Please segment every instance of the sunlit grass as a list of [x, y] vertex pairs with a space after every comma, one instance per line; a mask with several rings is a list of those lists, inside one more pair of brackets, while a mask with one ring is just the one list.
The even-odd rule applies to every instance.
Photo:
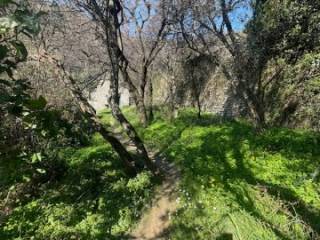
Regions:
[[[174, 223], [171, 230], [171, 239], [212, 239], [231, 235], [236, 239], [304, 239], [315, 238], [315, 234], [320, 231], [320, 206], [319, 179], [312, 180], [312, 174], [320, 163], [320, 135], [307, 131], [283, 129], [270, 129], [259, 135], [249, 124], [235, 121], [223, 122], [210, 115], [201, 120], [196, 120], [194, 115], [190, 115], [185, 121], [178, 119], [171, 123], [167, 122], [168, 128], [163, 121], [154, 133], [162, 139], [172, 139], [170, 146], [166, 150], [167, 156], [181, 168], [182, 172], [180, 203], [181, 208], [174, 219]], [[177, 130], [176, 135], [169, 131], [173, 125]], [[153, 130], [154, 125], [145, 131]]]
[[[170, 239], [232, 239], [255, 239], [259, 240], [280, 239], [316, 239], [320, 230], [320, 190], [319, 176], [313, 180], [312, 175], [320, 164], [320, 134], [301, 130], [279, 129], [270, 129], [258, 134], [252, 126], [244, 121], [228, 121], [209, 114], [204, 114], [202, 119], [197, 119], [196, 114], [192, 109], [182, 110], [177, 118], [171, 121], [163, 108], [155, 112], [156, 119], [146, 130], [140, 125], [138, 115], [133, 107], [124, 108], [124, 113], [134, 125], [150, 150], [163, 152], [181, 171], [181, 178], [178, 195], [179, 209], [172, 219], [172, 224], [169, 230]], [[77, 149], [73, 148], [64, 149], [59, 156], [64, 166], [65, 172], [60, 178], [41, 188], [40, 192], [30, 201], [19, 203], [3, 228], [4, 239], [27, 239], [33, 236], [38, 239], [125, 239], [127, 233], [137, 222], [144, 209], [152, 197], [154, 183], [146, 171], [131, 180], [123, 172], [119, 159], [109, 146], [99, 134], [94, 134], [88, 145]], [[110, 111], [106, 110], [99, 114], [102, 122], [114, 132], [121, 133], [121, 128], [111, 116]]]

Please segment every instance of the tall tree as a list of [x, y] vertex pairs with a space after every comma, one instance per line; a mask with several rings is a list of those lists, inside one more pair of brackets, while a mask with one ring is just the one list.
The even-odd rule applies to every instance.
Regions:
[[246, 10], [251, 2], [247, 0], [235, 1], [218, 0], [216, 1], [178, 1], [174, 3], [171, 9], [172, 14], [171, 17], [176, 24], [177, 30], [176, 30], [185, 41], [188, 47], [200, 55], [210, 55], [216, 65], [221, 67], [228, 80], [230, 81], [233, 90], [243, 101], [247, 106], [252, 117], [258, 125], [265, 125], [265, 118], [261, 104], [256, 95], [253, 91], [254, 87], [248, 73], [248, 69], [244, 70], [244, 66], [249, 66], [248, 58], [246, 51], [245, 37], [241, 33], [234, 30], [235, 25], [242, 25], [247, 21]]
[[[270, 119], [266, 119], [273, 106], [268, 103], [275, 102], [273, 89], [277, 89], [285, 64], [275, 64], [270, 74], [266, 74], [270, 61], [277, 55], [282, 57], [286, 55], [288, 63], [296, 60], [303, 54], [317, 46], [319, 31], [316, 23], [319, 17], [319, 3], [311, 1], [251, 1], [247, 0], [235, 1], [218, 0], [216, 1], [175, 1], [172, 5], [171, 18], [176, 22], [176, 31], [185, 41], [188, 47], [200, 55], [209, 55], [214, 57], [216, 65], [220, 66], [231, 84], [235, 94], [240, 97], [247, 107], [251, 116], [257, 125], [264, 127]], [[286, 102], [280, 108], [282, 112], [293, 113], [296, 102], [292, 97], [292, 101]], [[253, 12], [253, 16], [245, 30], [244, 25], [249, 19], [245, 14]]]
[[[272, 124], [282, 125], [288, 121], [289, 117], [295, 113], [305, 105], [316, 105], [317, 93], [317, 89], [314, 83], [316, 77], [318, 73], [315, 66], [318, 58], [320, 43], [320, 33], [319, 28], [320, 12], [320, 3], [317, 1], [282, 1], [267, 0], [263, 1], [256, 1], [253, 7], [253, 16], [246, 28], [248, 47], [247, 48], [250, 64], [255, 67], [250, 69], [251, 78], [256, 87], [255, 93], [263, 106], [264, 113], [268, 118], [267, 120]], [[314, 107], [312, 113], [317, 111]]]
[[168, 28], [166, 5], [160, 1], [149, 1], [145, 0], [141, 1], [123, 1], [124, 8], [125, 22], [124, 36], [126, 40], [122, 42], [126, 51], [125, 51], [129, 74], [123, 69], [125, 82], [127, 82], [130, 90], [137, 93], [132, 94], [141, 116], [142, 123], [146, 126], [153, 119], [152, 104], [153, 85], [150, 73], [150, 69], [154, 61], [165, 44], [165, 38]]
[[120, 108], [119, 82], [120, 78], [120, 71], [124, 74], [124, 78], [127, 79], [129, 75], [127, 71], [128, 62], [124, 55], [121, 41], [122, 37], [120, 29], [124, 21], [123, 17], [124, 15], [124, 9], [121, 1], [116, 0], [100, 1], [93, 0], [91, 1], [84, 1], [77, 0], [73, 1], [75, 7], [76, 7], [92, 18], [98, 28], [97, 33], [103, 40], [104, 45], [108, 53], [111, 69], [110, 78], [109, 104], [113, 116], [119, 123], [132, 142], [135, 146], [139, 155], [141, 156], [147, 168], [156, 173], [156, 167], [149, 157], [146, 149], [142, 140], [132, 125], [123, 114]]
[[[32, 56], [36, 62], [43, 62], [52, 66], [57, 78], [62, 79], [65, 85], [70, 92], [79, 108], [87, 119], [91, 127], [102, 135], [106, 141], [108, 141], [121, 159], [128, 174], [133, 175], [138, 171], [135, 159], [131, 155], [126, 148], [102, 123], [96, 114], [95, 110], [90, 104], [88, 100], [88, 96], [83, 89], [83, 85], [87, 85], [92, 82], [91, 76], [80, 79], [79, 75], [72, 73], [70, 65], [70, 57], [63, 52], [58, 52], [63, 50], [68, 52], [67, 54], [72, 55], [73, 60], [82, 61], [83, 55], [86, 56], [86, 61], [90, 61], [95, 52], [89, 52], [76, 46], [69, 43], [74, 40], [70, 35], [77, 34], [77, 30], [81, 30], [82, 23], [76, 27], [65, 24], [62, 28], [72, 33], [68, 33], [61, 31], [56, 34], [59, 30], [55, 30], [51, 19], [47, 19], [48, 21], [42, 23], [47, 27], [35, 43], [37, 47], [37, 53]], [[97, 77], [103, 77], [107, 70], [111, 69], [111, 83], [109, 103], [112, 109], [112, 113], [121, 124], [126, 132], [137, 147], [138, 152], [142, 157], [146, 167], [155, 172], [155, 168], [148, 155], [143, 143], [132, 126], [123, 115], [119, 106], [119, 81], [116, 60], [112, 51], [107, 47], [114, 46], [114, 38], [108, 24], [108, 28], [104, 29], [110, 41], [103, 41], [106, 46], [107, 54], [110, 54], [110, 59], [105, 59], [100, 61], [99, 56], [94, 57], [102, 67], [101, 72], [98, 72]], [[71, 13], [75, 10], [62, 5], [60, 9], [51, 9], [47, 4], [46, 9], [49, 14], [58, 11], [62, 13]], [[66, 42], [66, 44], [71, 46], [71, 51], [65, 49], [65, 44], [61, 47], [58, 40]], [[80, 13], [82, 19], [87, 19], [87, 23], [93, 21]], [[79, 19], [79, 13], [75, 12], [77, 14], [76, 19]], [[95, 35], [95, 32], [90, 33]], [[74, 63], [72, 66], [76, 66]], [[72, 22], [76, 24], [77, 22]]]

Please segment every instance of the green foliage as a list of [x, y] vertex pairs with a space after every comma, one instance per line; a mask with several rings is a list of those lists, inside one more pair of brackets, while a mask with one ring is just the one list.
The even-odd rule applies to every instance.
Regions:
[[246, 64], [247, 77], [252, 82], [247, 84], [255, 87], [251, 89], [257, 96], [256, 101], [260, 103], [265, 114], [265, 117], [269, 125], [294, 126], [302, 126], [318, 128], [319, 124], [319, 88], [316, 81], [319, 77], [318, 57], [320, 49], [320, 33], [319, 29], [320, 11], [320, 6], [319, 1], [309, 1], [287, 0], [282, 1], [274, 0], [260, 0], [255, 2], [253, 9], [253, 17], [249, 22], [246, 28], [247, 38], [247, 52], [250, 64]]
[[177, 164], [182, 172], [182, 178], [178, 200], [180, 208], [173, 218], [173, 224], [169, 231], [170, 239], [213, 239], [230, 235], [235, 239], [315, 239], [320, 230], [320, 209], [319, 176], [313, 180], [313, 176], [320, 163], [320, 134], [303, 130], [292, 130], [284, 128], [271, 128], [260, 134], [256, 133], [254, 128], [242, 121], [235, 121], [227, 122], [220, 118], [205, 113], [201, 119], [196, 119], [196, 110], [190, 109], [180, 111], [178, 118], [170, 121], [156, 111], [156, 121], [146, 129], [138, 129], [149, 147], [166, 153], [167, 157]]
[[[55, 176], [54, 181], [47, 183], [40, 188], [34, 198], [31, 198], [17, 204], [0, 232], [0, 239], [52, 239], [56, 240], [65, 239], [123, 239], [125, 234], [138, 218], [142, 210], [150, 200], [153, 184], [150, 173], [144, 172], [131, 179], [127, 177], [123, 171], [119, 160], [106, 142], [93, 140], [90, 146], [78, 149], [68, 148], [60, 152], [59, 157], [62, 162], [57, 164], [64, 165], [64, 169], [59, 176]], [[39, 160], [37, 153], [33, 158]]]
[[247, 29], [249, 36], [249, 44], [251, 45], [251, 49], [260, 56], [258, 58], [264, 62], [269, 60], [273, 57], [285, 57], [292, 60], [295, 59], [305, 52], [314, 50], [320, 47], [320, 36], [318, 26], [320, 15], [319, 13], [320, 5], [318, 1], [296, 1], [286, 0], [282, 1], [272, 0], [261, 0], [256, 2], [254, 9], [254, 17], [248, 24]]
[[[40, 234], [49, 234], [53, 225], [46, 225], [43, 221], [55, 214], [55, 204], [44, 207], [46, 198], [35, 198], [39, 192], [44, 191], [48, 185], [62, 176], [68, 167], [67, 163], [57, 156], [62, 146], [78, 145], [86, 138], [84, 133], [87, 129], [82, 118], [82, 128], [76, 129], [75, 121], [66, 120], [60, 110], [50, 110], [44, 97], [32, 97], [30, 83], [25, 79], [16, 79], [14, 72], [20, 62], [26, 61], [28, 53], [26, 47], [19, 39], [21, 33], [30, 37], [39, 31], [38, 19], [41, 14], [33, 14], [23, 4], [19, 5], [14, 3], [10, 9], [14, 12], [0, 18], [0, 30], [1, 34], [0, 53], [0, 141], [0, 221], [1, 228], [0, 233], [0, 239], [22, 239], [26, 236], [32, 237], [37, 228], [44, 226], [43, 233], [39, 233], [38, 239], [45, 239]], [[69, 209], [73, 210], [70, 206], [58, 205], [57, 212], [61, 214]], [[1, 5], [7, 7], [12, 1], [2, 1]], [[59, 229], [56, 230], [57, 236], [60, 240]], [[10, 218], [6, 218], [10, 213]], [[65, 222], [61, 224], [63, 228]]]
[[[169, 230], [170, 239], [224, 239], [231, 235], [235, 239], [303, 239], [316, 239], [319, 230], [320, 209], [319, 176], [314, 179], [314, 173], [320, 163], [319, 134], [302, 130], [291, 130], [283, 128], [272, 128], [258, 135], [248, 123], [240, 121], [227, 122], [220, 118], [205, 113], [201, 119], [197, 119], [194, 109], [187, 109], [180, 112], [178, 118], [170, 121], [156, 111], [156, 121], [146, 129], [138, 128], [149, 147], [163, 151], [182, 171], [178, 202], [179, 210], [173, 217], [173, 223]], [[56, 172], [55, 180], [42, 185], [34, 197], [26, 199], [18, 203], [4, 225], [0, 238], [7, 239], [24, 239], [28, 238], [45, 239], [126, 239], [126, 233], [133, 226], [152, 197], [154, 182], [149, 172], [143, 172], [131, 179], [125, 175], [118, 159], [99, 134], [95, 134], [87, 147], [77, 148], [64, 148], [58, 155], [60, 168]], [[138, 118], [130, 109], [125, 109], [128, 118]], [[110, 114], [107, 110], [99, 116], [108, 121]], [[43, 162], [42, 155], [35, 154], [33, 160]]]
[[[30, 86], [27, 80], [15, 79], [13, 75], [13, 69], [16, 69], [18, 63], [26, 61], [28, 54], [28, 52], [23, 42], [18, 39], [21, 33], [25, 35], [30, 36], [38, 33], [40, 31], [34, 29], [35, 26], [39, 26], [39, 18], [40, 14], [34, 14], [25, 7], [21, 5], [16, 4], [16, 8], [13, 13], [0, 18], [0, 31], [3, 39], [0, 44], [0, 74], [1, 78], [0, 85], [0, 91], [1, 97], [0, 101], [1, 105], [0, 111], [6, 111], [16, 116], [21, 116], [24, 107], [29, 107], [25, 104], [29, 101], [34, 101], [34, 104], [44, 99], [32, 100], [28, 93]], [[6, 6], [14, 2], [10, 1], [3, 1], [0, 5]], [[46, 106], [42, 106], [42, 109]]]
[[[173, 218], [173, 224], [170, 229], [170, 239], [221, 239], [225, 236], [230, 235], [235, 239], [309, 239], [311, 235], [315, 239], [320, 230], [320, 209], [319, 178], [312, 180], [312, 175], [320, 165], [320, 134], [301, 130], [292, 130], [281, 128], [270, 129], [261, 134], [257, 134], [251, 126], [243, 122], [227, 122], [207, 114], [200, 120], [196, 119], [195, 111], [183, 111], [172, 123], [163, 119], [158, 120], [145, 130], [144, 136], [147, 143], [156, 148], [165, 150], [168, 157], [179, 166], [182, 172], [182, 178], [178, 200], [180, 208]], [[160, 140], [153, 140], [159, 136]]]
[[9, 4], [14, 2], [11, 0], [0, 0], [0, 5], [1, 7], [5, 7]]
[[151, 184], [151, 174], [148, 172], [142, 172], [137, 175], [136, 178], [128, 180], [127, 187], [130, 192], [132, 192], [136, 193], [140, 192], [146, 188], [148, 188]]
[[14, 12], [5, 16], [1, 17], [0, 18], [0, 33], [2, 34], [14, 31], [17, 33], [21, 33], [25, 34], [29, 36], [35, 35], [39, 33], [40, 29], [39, 17], [44, 14], [42, 12], [34, 13], [30, 11], [27, 7], [27, 4], [22, 3], [18, 4], [14, 3], [14, 1], [5, 1], [1, 3], [0, 4], [1, 5], [6, 7], [10, 4], [12, 4], [16, 5], [16, 8]]
[[266, 72], [266, 76], [272, 74], [272, 70], [275, 65], [282, 65], [282, 73], [277, 83], [266, 88], [266, 95], [270, 96], [268, 110], [269, 108], [268, 118], [269, 122], [273, 124], [282, 124], [281, 120], [285, 115], [286, 112], [292, 115], [288, 114], [286, 121], [291, 123], [294, 126], [306, 127], [311, 127], [315, 129], [319, 129], [320, 97], [320, 83], [319, 85], [320, 78], [319, 63], [320, 55], [316, 51], [311, 53], [307, 53], [303, 55], [293, 64], [288, 64], [284, 63], [284, 59], [278, 59], [276, 63], [271, 64], [268, 66], [266, 71], [271, 71], [271, 73]]
[[[30, 84], [25, 80], [15, 79], [13, 75], [13, 69], [16, 69], [18, 63], [26, 61], [28, 54], [28, 52], [23, 42], [18, 39], [21, 33], [28, 35], [37, 33], [32, 27], [39, 25], [38, 22], [39, 14], [34, 14], [25, 7], [21, 5], [15, 4], [16, 7], [13, 13], [0, 18], [0, 31], [3, 39], [0, 44], [0, 75], [1, 79], [0, 84], [0, 110], [2, 114], [10, 114], [16, 117], [21, 117], [25, 114], [29, 114], [33, 106], [26, 103], [40, 104], [39, 108], [35, 110], [43, 110], [45, 106], [43, 103], [43, 98], [33, 100], [29, 94]], [[0, 4], [7, 8], [9, 4], [14, 2], [11, 1], [4, 1]]]

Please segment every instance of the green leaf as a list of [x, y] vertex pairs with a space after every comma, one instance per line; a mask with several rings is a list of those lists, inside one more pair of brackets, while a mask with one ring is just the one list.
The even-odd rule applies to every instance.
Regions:
[[21, 115], [23, 111], [23, 107], [15, 105], [8, 107], [8, 111], [11, 115], [12, 114], [16, 116], [20, 116]]
[[11, 98], [10, 94], [6, 91], [1, 91], [0, 98], [0, 104], [5, 104], [10, 102]]
[[40, 32], [40, 24], [39, 19], [41, 15], [43, 15], [42, 11], [36, 14], [35, 14], [31, 12], [26, 9], [22, 10], [17, 10], [15, 13], [15, 17], [21, 24], [21, 30], [26, 30], [29, 34], [36, 35]]
[[8, 76], [12, 77], [13, 75], [12, 69], [15, 69], [16, 67], [16, 63], [9, 60], [5, 60], [1, 65], [0, 63], [0, 73], [6, 72], [8, 75]]
[[42, 136], [45, 137], [47, 136], [47, 132], [44, 130], [42, 130], [41, 133]]
[[31, 162], [33, 163], [40, 162], [42, 161], [42, 157], [40, 152], [38, 153], [34, 153], [32, 156]]
[[11, 43], [14, 47], [15, 48], [17, 53], [17, 57], [22, 61], [25, 61], [28, 55], [28, 52], [24, 44], [20, 41], [12, 41]]
[[38, 169], [35, 170], [41, 174], [45, 174], [46, 172], [46, 170], [38, 168]]
[[16, 29], [19, 31], [17, 32], [22, 32], [29, 36], [38, 34], [40, 31], [40, 23], [39, 19], [44, 13], [42, 12], [34, 13], [24, 8], [25, 9], [20, 9], [16, 10], [14, 14], [10, 15], [11, 16], [0, 17], [0, 33], [4, 33], [10, 30], [11, 29]]
[[47, 103], [46, 99], [42, 96], [41, 96], [37, 99], [29, 100], [26, 105], [29, 109], [34, 110], [42, 110], [46, 107]]
[[32, 179], [28, 176], [23, 175], [25, 176], [22, 177], [23, 181], [28, 182], [32, 181], [30, 180]]
[[38, 155], [34, 154], [32, 156], [31, 162], [33, 163], [37, 162], [37, 156]]

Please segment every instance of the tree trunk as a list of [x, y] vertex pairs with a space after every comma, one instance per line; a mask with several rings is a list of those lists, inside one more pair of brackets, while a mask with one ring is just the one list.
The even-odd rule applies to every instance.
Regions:
[[146, 102], [148, 117], [148, 125], [154, 120], [153, 105], [153, 87], [152, 80], [150, 79], [147, 84], [148, 89], [147, 90], [147, 104]]
[[201, 103], [199, 98], [198, 97], [197, 102], [198, 115], [198, 119], [201, 119]]
[[156, 173], [156, 167], [151, 160], [148, 155], [148, 153], [142, 141], [134, 128], [131, 124], [125, 117], [122, 112], [119, 106], [119, 73], [121, 62], [121, 58], [122, 54], [119, 45], [118, 33], [120, 26], [118, 18], [118, 15], [121, 10], [121, 5], [119, 1], [113, 0], [108, 7], [109, 18], [107, 19], [108, 23], [105, 28], [106, 38], [106, 43], [112, 69], [111, 73], [110, 84], [110, 94], [109, 103], [113, 117], [118, 121], [125, 132], [135, 146], [139, 155], [143, 158], [145, 166], [154, 173]]
[[125, 117], [118, 106], [110, 101], [110, 103], [112, 114], [115, 118], [121, 125], [123, 129], [127, 135], [135, 146], [139, 155], [141, 156], [147, 168], [154, 173], [156, 173], [157, 169], [155, 165], [151, 160], [148, 155], [148, 153], [141, 139], [134, 128], [130, 123]]
[[122, 61], [124, 61], [122, 65], [120, 65], [120, 70], [123, 76], [124, 83], [125, 82], [128, 86], [128, 88], [130, 96], [134, 103], [140, 116], [140, 120], [143, 126], [146, 127], [147, 125], [148, 120], [147, 111], [144, 102], [144, 97], [139, 94], [138, 90], [132, 82], [129, 75], [127, 71], [127, 61], [121, 52], [121, 50], [122, 49], [118, 48], [118, 55], [120, 52], [120, 56], [122, 59]]
[[148, 93], [147, 88], [149, 84], [148, 83], [148, 67], [146, 63], [144, 61], [141, 72], [142, 71], [140, 79], [140, 88], [141, 104], [138, 109], [140, 114], [142, 123], [144, 127], [147, 127], [148, 126], [150, 122], [149, 115], [149, 107], [147, 103], [148, 101]]
[[137, 170], [134, 164], [134, 160], [130, 154], [117, 138], [116, 138], [109, 133], [100, 123], [98, 129], [98, 131], [107, 142], [109, 142], [112, 147], [117, 153], [121, 160], [122, 160], [125, 171], [129, 176], [134, 176], [137, 174]]
[[245, 103], [249, 109], [251, 115], [257, 128], [263, 129], [265, 128], [267, 124], [266, 123], [264, 107], [262, 105], [254, 96], [247, 96], [251, 93], [249, 92], [248, 94], [248, 90], [242, 90], [246, 92], [243, 93], [244, 96], [242, 98], [244, 99]]
[[223, 69], [223, 72], [227, 78], [231, 83], [231, 86], [234, 94], [240, 97], [243, 102], [246, 106], [250, 113], [249, 113], [255, 124], [258, 128], [262, 128], [262, 129], [266, 127], [266, 123], [265, 114], [264, 108], [262, 102], [258, 99], [256, 94], [252, 91], [245, 80], [242, 73], [242, 69], [240, 69], [236, 68], [235, 73], [236, 71], [236, 76], [231, 76], [226, 68], [226, 66], [222, 65], [221, 65]]
[[100, 133], [105, 140], [110, 143], [113, 149], [118, 155], [124, 166], [126, 173], [131, 176], [136, 175], [137, 171], [134, 165], [134, 160], [131, 155], [121, 143], [117, 138], [116, 138], [105, 128], [97, 117], [94, 109], [89, 103], [87, 99], [83, 96], [82, 91], [78, 88], [75, 80], [72, 75], [68, 73], [63, 64], [56, 59], [44, 53], [44, 58], [46, 58], [57, 67], [61, 75], [63, 80], [68, 88], [71, 94], [76, 100], [82, 113], [86, 116], [89, 121], [89, 123], [93, 129]]
[[139, 103], [137, 107], [138, 112], [140, 116], [140, 119], [141, 123], [145, 129], [149, 124], [148, 111], [148, 110], [145, 105], [146, 104]]

